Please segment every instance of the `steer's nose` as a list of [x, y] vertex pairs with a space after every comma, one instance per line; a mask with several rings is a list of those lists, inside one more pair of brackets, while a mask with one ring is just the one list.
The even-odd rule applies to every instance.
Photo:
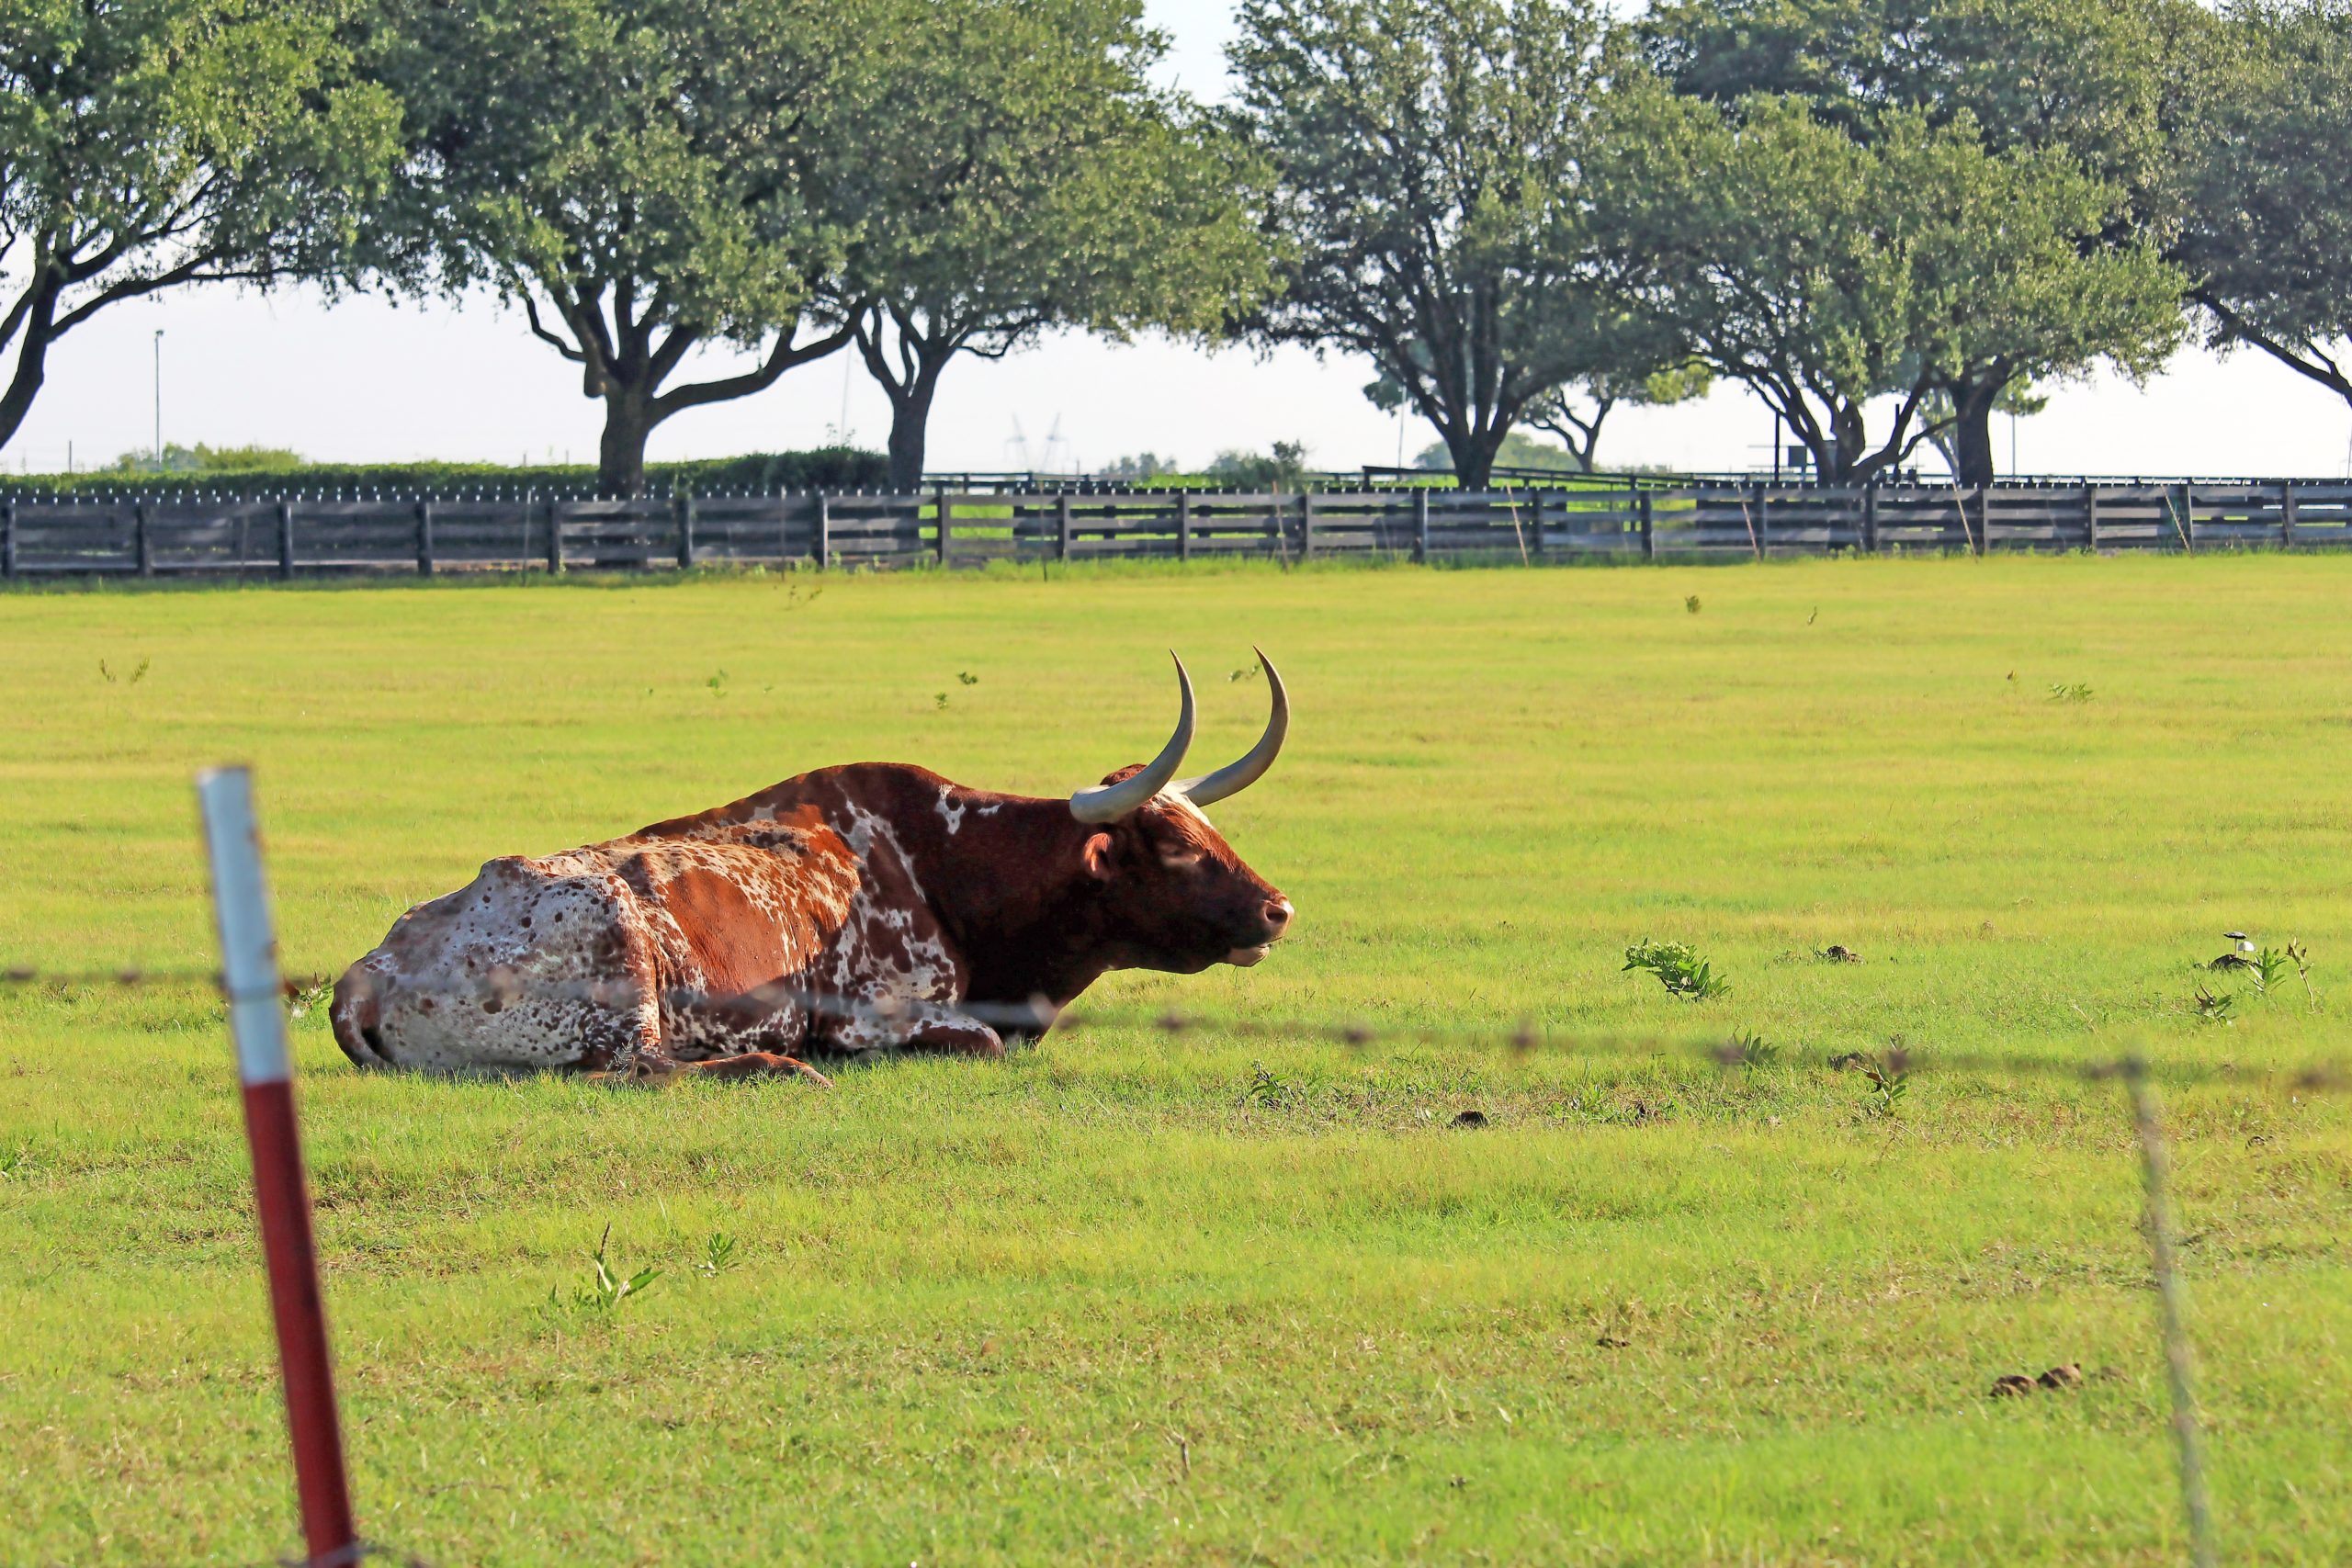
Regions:
[[1278, 939], [1283, 933], [1295, 912], [1294, 907], [1288, 899], [1278, 897], [1265, 903], [1262, 913], [1267, 925], [1272, 935]]

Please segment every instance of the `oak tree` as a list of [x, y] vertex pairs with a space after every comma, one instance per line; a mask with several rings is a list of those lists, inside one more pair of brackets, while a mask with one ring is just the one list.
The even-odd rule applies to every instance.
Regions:
[[[653, 429], [684, 411], [762, 391], [790, 369], [847, 344], [846, 324], [810, 325], [820, 288], [842, 253], [842, 223], [812, 197], [811, 186], [876, 66], [859, 0], [391, 0], [390, 23], [378, 41], [374, 65], [406, 106], [408, 143], [398, 183], [349, 269], [356, 278], [413, 292], [487, 289], [525, 311], [531, 332], [580, 370], [582, 394], [604, 404], [597, 480], [602, 493], [625, 497], [643, 490], [645, 445]], [[752, 368], [699, 380], [675, 380], [695, 350], [727, 345], [758, 356]]]
[[1587, 242], [1593, 198], [1584, 171], [1614, 62], [1600, 6], [1578, 0], [1245, 0], [1230, 59], [1238, 81], [1238, 118], [1272, 173], [1263, 221], [1278, 247], [1274, 292], [1250, 325], [1259, 339], [1355, 353], [1444, 440], [1463, 486], [1483, 487], [1501, 443], [1534, 403], [1583, 377], [1631, 368], [1611, 329], [1626, 319], [1615, 278]]
[[350, 231], [390, 163], [398, 112], [387, 94], [355, 78], [337, 6], [310, 0], [0, 0], [0, 354], [12, 359], [0, 392], [0, 446], [16, 435], [44, 382], [50, 355], [59, 340], [107, 307], [186, 284], [211, 281], [268, 282], [311, 265]]
[[[1819, 118], [1803, 98], [1743, 99], [1727, 114], [1702, 101], [1653, 97], [1644, 130], [1620, 138], [1611, 222], [1627, 256], [1651, 258], [1646, 307], [1702, 364], [1756, 390], [1811, 453], [1825, 482], [1859, 482], [1899, 463], [1937, 427], [1919, 416], [1932, 396], [2029, 345], [2030, 369], [2055, 374], [2102, 355], [2136, 373], [2153, 368], [2178, 332], [2178, 277], [2149, 246], [2084, 244], [2112, 213], [2118, 195], [2060, 152], [2026, 149], [1992, 153], [1965, 114], [1939, 127], [1917, 110], [1881, 111], [1860, 132]], [[1870, 410], [1884, 399], [1890, 412], [1873, 434]]]
[[[1990, 419], [1995, 409], [2032, 401], [2032, 382], [2076, 376], [2103, 360], [2143, 374], [2169, 353], [2180, 331], [2152, 300], [2119, 301], [2112, 285], [2172, 239], [2176, 209], [2166, 188], [2173, 134], [2204, 18], [2192, 0], [1669, 0], [1643, 24], [1649, 54], [1679, 89], [1736, 115], [1742, 100], [1796, 97], [1823, 123], [1866, 141], [1899, 110], [1941, 133], [1966, 129], [1991, 155], [2052, 154], [2066, 158], [2111, 190], [2092, 231], [2073, 236], [2079, 247], [2128, 253], [2124, 268], [2086, 278], [2085, 310], [2070, 313], [2055, 297], [1996, 301], [2000, 331], [1977, 331], [1971, 352], [1944, 357], [1932, 402], [1962, 483], [1984, 483], [1993, 476]], [[2062, 288], [2067, 285], [2045, 267], [2034, 276]]]
[[1263, 274], [1262, 251], [1239, 196], [1247, 176], [1239, 151], [1176, 95], [1154, 87], [1148, 74], [1165, 44], [1142, 24], [1136, 0], [928, 0], [908, 6], [893, 27], [888, 71], [840, 146], [844, 155], [825, 199], [852, 227], [834, 293], [868, 371], [892, 407], [888, 447], [892, 485], [911, 490], [922, 479], [930, 412], [942, 375], [958, 354], [998, 359], [1055, 328], [1076, 327], [1119, 338], [1150, 329], [1206, 336], [1248, 302]]
[[2290, 0], [2240, 6], [2223, 21], [2224, 51], [2209, 93], [2182, 138], [2181, 188], [2188, 215], [2177, 254], [2192, 279], [2192, 298], [2211, 314], [2216, 346], [2250, 345], [2352, 403], [2352, 357], [2343, 346], [2352, 336], [2352, 4], [2345, 0]]

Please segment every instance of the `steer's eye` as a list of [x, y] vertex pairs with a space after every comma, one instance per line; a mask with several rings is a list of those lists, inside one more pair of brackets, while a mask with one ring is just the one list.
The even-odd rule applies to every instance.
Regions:
[[1188, 870], [1198, 866], [1205, 857], [1203, 851], [1185, 849], [1162, 850], [1159, 854], [1160, 862], [1165, 868], [1178, 871]]

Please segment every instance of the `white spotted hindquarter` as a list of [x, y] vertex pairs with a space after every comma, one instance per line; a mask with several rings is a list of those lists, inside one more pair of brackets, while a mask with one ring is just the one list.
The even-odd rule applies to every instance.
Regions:
[[401, 917], [383, 943], [352, 968], [337, 986], [334, 1012], [337, 1035], [356, 1061], [430, 1071], [505, 1070], [600, 1066], [627, 1061], [659, 1038], [656, 974], [643, 915], [633, 891], [594, 851], [579, 851], [538, 860], [511, 857], [490, 861], [466, 888], [416, 907]]
[[466, 889], [413, 908], [336, 987], [335, 1034], [356, 1062], [433, 1071], [605, 1070], [808, 1048], [857, 1053], [897, 1043], [929, 1014], [956, 1007], [964, 978], [890, 825], [851, 804], [837, 829], [812, 804], [734, 820], [716, 814], [546, 858], [492, 860]]

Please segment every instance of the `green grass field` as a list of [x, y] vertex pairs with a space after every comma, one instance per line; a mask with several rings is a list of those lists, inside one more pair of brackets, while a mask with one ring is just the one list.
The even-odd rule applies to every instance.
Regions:
[[[1939, 1052], [2268, 1066], [2338, 1053], [2352, 999], [2352, 559], [1880, 561], [1609, 570], [1264, 570], [225, 590], [0, 594], [0, 966], [201, 968], [213, 961], [188, 776], [222, 759], [255, 763], [288, 969], [332, 972], [493, 853], [547, 852], [725, 800], [822, 762], [903, 758], [976, 784], [1059, 794], [1155, 749], [1172, 717], [1171, 644], [1203, 680], [1202, 761], [1238, 754], [1263, 722], [1263, 683], [1229, 678], [1261, 639], [1290, 678], [1298, 720], [1276, 774], [1216, 813], [1231, 840], [1300, 908], [1295, 936], [1255, 971], [1112, 978], [1090, 998], [1103, 1021], [997, 1065], [910, 1060], [842, 1071], [831, 1094], [778, 1083], [630, 1091], [567, 1081], [453, 1082], [357, 1076], [312, 1011], [294, 1026], [358, 1503], [367, 1532], [438, 1565], [542, 1562], [2175, 1562], [2185, 1555], [2130, 1125], [2113, 1084], [1939, 1072]], [[228, 1048], [214, 999], [187, 985], [0, 991], [0, 1563], [261, 1563], [298, 1547]], [[2262, 1077], [2165, 1089], [2224, 1561], [2325, 1563], [2352, 1559], [2352, 1101]], [[1498, 1049], [1521, 1020], [1577, 1038], [1765, 1036], [1780, 1066]], [[2309, 944], [2316, 996], [2191, 972], [2233, 927]], [[1640, 937], [1696, 943], [1732, 989], [1689, 1003], [1620, 964]], [[1460, 1028], [1459, 1041], [1351, 1047], [1267, 1028], [1299, 1020]], [[1891, 1112], [1828, 1056], [1901, 1043], [1917, 1064]], [[611, 1313], [576, 1303], [605, 1225], [616, 1264], [663, 1272]], [[2076, 1393], [1989, 1400], [1996, 1376], [2077, 1361], [2095, 1375]], [[1142, 1021], [1170, 1006], [1222, 1023], [1171, 1038]], [[2199, 980], [2238, 996], [2232, 1022], [2197, 1017]]]

